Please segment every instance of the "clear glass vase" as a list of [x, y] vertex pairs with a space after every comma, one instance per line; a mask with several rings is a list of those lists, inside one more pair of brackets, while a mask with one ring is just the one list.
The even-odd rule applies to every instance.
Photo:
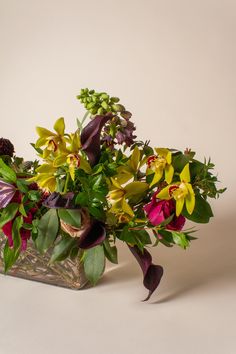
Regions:
[[[13, 276], [25, 279], [32, 280], [49, 284], [68, 288], [78, 290], [84, 287], [88, 282], [85, 275], [83, 264], [80, 259], [80, 254], [73, 261], [69, 258], [61, 262], [56, 262], [52, 264], [49, 263], [51, 256], [50, 250], [42, 255], [36, 250], [31, 239], [28, 243], [27, 250], [21, 253], [20, 257], [11, 269], [7, 273], [7, 275]], [[5, 236], [1, 234], [0, 237], [0, 273], [4, 273], [3, 252], [6, 240]]]

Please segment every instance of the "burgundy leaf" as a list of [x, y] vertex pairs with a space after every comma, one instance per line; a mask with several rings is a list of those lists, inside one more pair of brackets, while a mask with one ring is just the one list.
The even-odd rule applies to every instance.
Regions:
[[16, 191], [16, 188], [12, 185], [4, 181], [0, 180], [0, 209], [4, 208], [9, 204], [13, 197]]
[[98, 245], [102, 243], [105, 239], [106, 235], [106, 231], [103, 223], [97, 220], [93, 220], [88, 226], [82, 233], [79, 240], [79, 247], [83, 249], [88, 249]]
[[129, 246], [129, 248], [132, 253], [135, 257], [139, 264], [143, 272], [144, 280], [143, 278], [143, 283], [145, 287], [149, 290], [149, 294], [148, 295], [143, 301], [145, 301], [149, 300], [152, 294], [158, 286], [163, 275], [163, 269], [160, 265], [156, 265], [152, 264], [152, 258], [149, 252], [145, 249], [143, 250], [143, 254], [142, 252], [137, 246], [133, 246], [133, 247]]
[[89, 122], [82, 131], [81, 134], [81, 139], [82, 149], [84, 150], [88, 157], [91, 165], [94, 166], [99, 160], [101, 151], [100, 150], [100, 139], [101, 131], [103, 127], [113, 116], [111, 113], [109, 113], [105, 115], [98, 115]]

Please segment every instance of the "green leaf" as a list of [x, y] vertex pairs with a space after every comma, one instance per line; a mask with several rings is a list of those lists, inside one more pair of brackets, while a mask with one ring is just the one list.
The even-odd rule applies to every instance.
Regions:
[[15, 203], [10, 203], [12, 204], [8, 204], [3, 210], [0, 219], [0, 228], [1, 228], [8, 222], [14, 218], [18, 210], [19, 206], [19, 204]]
[[21, 245], [21, 241], [20, 228], [22, 227], [23, 223], [23, 218], [20, 216], [19, 216], [14, 220], [12, 228], [12, 234], [14, 247], [15, 253], [20, 252]]
[[5, 245], [3, 254], [4, 262], [4, 272], [7, 273], [10, 268], [11, 268], [15, 261], [15, 254], [14, 249], [9, 247], [9, 246], [8, 239]]
[[27, 181], [26, 183], [24, 180], [20, 180], [18, 179], [16, 184], [17, 184], [18, 189], [23, 193], [27, 193], [28, 191]]
[[208, 223], [210, 218], [213, 217], [212, 209], [211, 208], [208, 202], [198, 194], [195, 198], [195, 207], [193, 212], [191, 215], [186, 211], [188, 210], [184, 209], [182, 214], [188, 219], [195, 222], [200, 223]]
[[41, 254], [45, 252], [54, 242], [57, 236], [59, 228], [59, 222], [57, 214], [56, 209], [49, 209], [42, 217], [39, 221], [38, 226], [38, 235], [35, 241], [35, 243], [36, 247]]
[[57, 261], [61, 261], [65, 259], [69, 256], [72, 249], [75, 245], [77, 242], [77, 240], [76, 239], [69, 236], [64, 236], [56, 246], [54, 247], [50, 261], [50, 263], [56, 262]]
[[79, 250], [79, 248], [76, 244], [75, 246], [72, 246], [70, 253], [70, 255], [69, 255], [72, 260], [76, 260], [74, 259], [78, 256]]
[[0, 159], [0, 173], [4, 179], [5, 180], [8, 182], [11, 182], [16, 183], [17, 179], [16, 174], [10, 167], [5, 164], [1, 158]]
[[13, 223], [12, 230], [13, 243], [13, 247], [9, 247], [8, 239], [5, 245], [3, 254], [4, 262], [4, 270], [6, 274], [8, 270], [9, 270], [16, 261], [20, 255], [21, 243], [20, 228], [22, 227], [23, 221], [21, 216], [18, 216], [14, 221]]
[[104, 211], [102, 207], [95, 207], [92, 205], [93, 206], [89, 206], [89, 213], [97, 219], [103, 221], [104, 221], [105, 217], [105, 215]]
[[189, 246], [189, 242], [184, 233], [183, 232], [179, 232], [173, 231], [171, 232], [172, 234], [174, 243], [180, 246], [181, 248], [185, 249]]
[[116, 246], [111, 246], [109, 240], [107, 239], [105, 239], [104, 243], [103, 241], [104, 251], [105, 255], [108, 260], [113, 263], [118, 264], [117, 254], [117, 250]]
[[76, 205], [86, 206], [88, 202], [88, 196], [86, 192], [82, 192], [80, 193], [76, 196], [76, 197], [75, 201]]
[[87, 278], [92, 284], [93, 285], [95, 285], [103, 273], [104, 272], [105, 262], [105, 258], [104, 249], [102, 245], [98, 245], [85, 251], [84, 256], [84, 266], [85, 274]]
[[58, 209], [58, 214], [59, 218], [65, 222], [65, 223], [77, 228], [80, 228], [81, 226], [81, 213], [79, 209]]
[[40, 200], [41, 196], [40, 197], [40, 192], [36, 190], [30, 190], [28, 193], [28, 198], [32, 201], [36, 201], [36, 202]]
[[26, 212], [23, 204], [21, 203], [19, 206], [19, 212], [25, 217], [27, 217], [27, 213]]
[[187, 163], [189, 163], [190, 157], [191, 156], [180, 153], [177, 153], [172, 155], [172, 164], [174, 168], [175, 172], [181, 172]]
[[133, 245], [136, 245], [142, 250], [146, 244], [151, 244], [151, 240], [149, 234], [146, 230], [135, 230], [129, 229], [129, 226], [125, 226], [122, 231], [120, 235], [117, 237], [122, 240]]

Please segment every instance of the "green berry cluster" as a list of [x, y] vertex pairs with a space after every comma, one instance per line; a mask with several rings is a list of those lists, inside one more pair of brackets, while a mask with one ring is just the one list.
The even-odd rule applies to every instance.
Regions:
[[121, 101], [118, 97], [110, 97], [107, 93], [103, 92], [95, 92], [95, 90], [90, 90], [87, 88], [83, 89], [81, 89], [80, 93], [77, 97], [84, 106], [86, 110], [87, 110], [93, 115], [102, 115], [111, 112], [115, 114], [120, 113], [121, 115], [126, 112], [125, 107], [117, 102]]

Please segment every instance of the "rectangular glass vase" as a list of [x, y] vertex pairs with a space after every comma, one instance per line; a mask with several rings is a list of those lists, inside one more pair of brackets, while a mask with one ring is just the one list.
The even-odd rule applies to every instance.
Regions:
[[[56, 262], [52, 264], [49, 263], [51, 256], [51, 250], [42, 255], [36, 250], [32, 241], [30, 239], [26, 251], [22, 252], [19, 258], [10, 270], [6, 274], [12, 276], [21, 278], [40, 282], [62, 287], [78, 290], [84, 287], [88, 282], [85, 275], [83, 264], [78, 255], [73, 261], [69, 258], [61, 262]], [[1, 234], [0, 237], [0, 273], [5, 274], [4, 272], [3, 252], [6, 240], [5, 236]]]

